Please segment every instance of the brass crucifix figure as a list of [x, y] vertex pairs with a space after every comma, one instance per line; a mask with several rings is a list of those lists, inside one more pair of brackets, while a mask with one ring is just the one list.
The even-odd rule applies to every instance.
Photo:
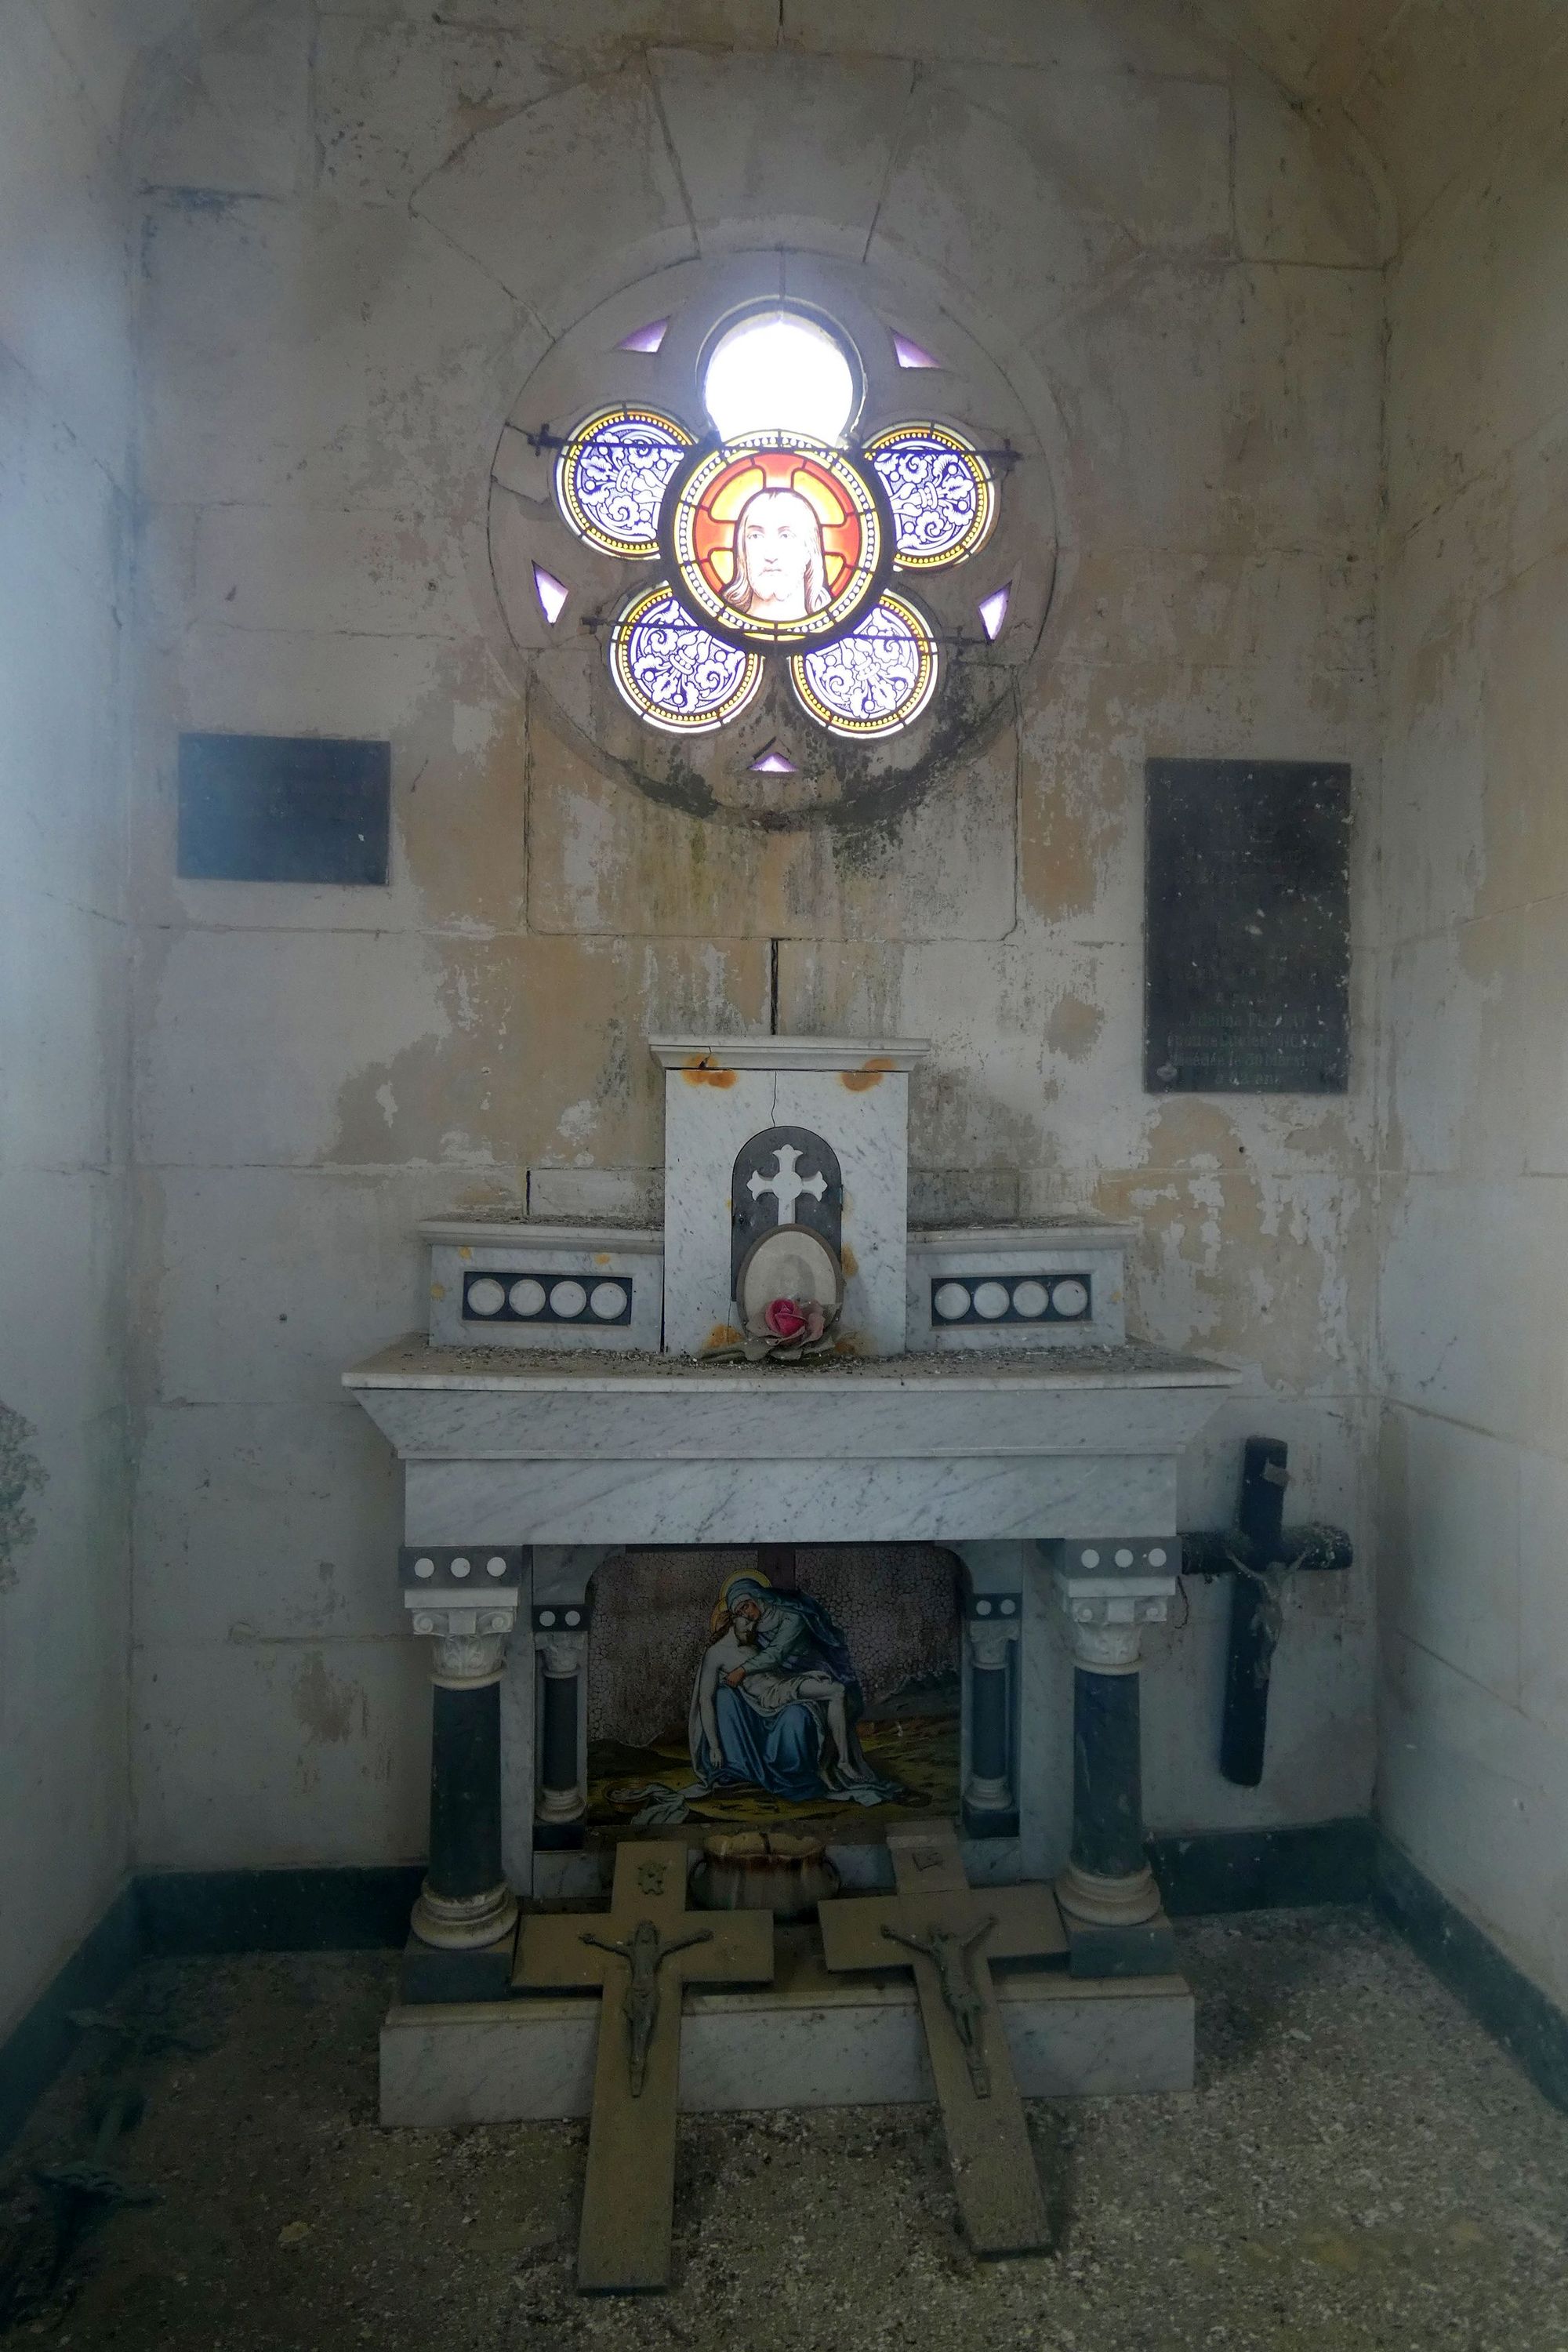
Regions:
[[[887, 1839], [897, 1890], [892, 1895], [839, 1896], [818, 1906], [824, 1958], [828, 1969], [886, 1969], [889, 1964], [912, 1969], [933, 2082], [943, 2121], [957, 2202], [967, 2239], [975, 2252], [997, 2256], [1041, 2251], [1049, 2243], [1049, 2223], [990, 1973], [993, 1961], [1032, 1957], [1053, 1960], [1065, 1957], [1066, 1937], [1049, 1889], [1032, 1884], [971, 1891], [952, 1825], [895, 1828]], [[901, 1961], [888, 1949], [889, 1943], [910, 1954]]]
[[[617, 1846], [610, 1911], [595, 1913], [528, 1912], [522, 1922], [512, 1980], [516, 1991], [603, 1989], [606, 2006], [601, 2018], [579, 2246], [578, 2284], [586, 2292], [655, 2291], [668, 2283], [683, 1993], [686, 1983], [766, 1983], [773, 1972], [773, 1916], [762, 1911], [710, 1915], [710, 1923], [696, 1927], [687, 1908], [688, 1848], [677, 1841], [627, 1841]], [[611, 1994], [619, 1993], [617, 2017], [606, 2009]]]
[[664, 1958], [688, 1947], [713, 1940], [711, 1929], [700, 1929], [682, 1937], [664, 1941], [654, 1919], [639, 1919], [629, 1941], [608, 1940], [584, 1930], [578, 1941], [625, 1959], [628, 1964], [628, 1978], [622, 2006], [628, 2031], [628, 2069], [630, 2095], [640, 2097], [646, 2078], [647, 2054], [659, 2011], [658, 1969]]
[[973, 1979], [968, 1957], [999, 1924], [996, 1914], [991, 1912], [965, 1937], [936, 1926], [924, 1934], [910, 1934], [885, 1923], [880, 1929], [881, 1936], [931, 1960], [935, 1967], [940, 1991], [964, 2052], [973, 2087], [977, 2097], [990, 2097], [991, 2084], [981, 2032], [986, 2005]]

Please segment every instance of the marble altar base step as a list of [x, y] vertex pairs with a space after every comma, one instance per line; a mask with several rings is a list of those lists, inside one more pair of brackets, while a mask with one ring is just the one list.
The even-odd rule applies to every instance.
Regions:
[[[780, 1929], [775, 1985], [755, 1990], [689, 1990], [684, 2006], [679, 2104], [688, 2113], [929, 2102], [934, 2098], [912, 1979], [907, 1975], [847, 1979], [831, 1976], [822, 1965], [815, 1929]], [[387, 2125], [432, 2126], [584, 2116], [590, 2112], [600, 2001], [594, 1996], [530, 1996], [489, 2002], [392, 2007], [381, 2035], [381, 2120]], [[1184, 1979], [1174, 1976], [1121, 1980], [1074, 1980], [1060, 1969], [996, 1969], [995, 1986], [1018, 2087], [1029, 2098], [1188, 2091], [1194, 2081], [1194, 2000]]]

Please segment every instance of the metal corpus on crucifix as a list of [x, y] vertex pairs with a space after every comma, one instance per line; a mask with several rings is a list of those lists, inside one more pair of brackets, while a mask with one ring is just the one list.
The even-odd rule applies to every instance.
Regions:
[[586, 2292], [662, 2289], [668, 2279], [676, 2146], [682, 1992], [687, 1981], [765, 1983], [773, 1974], [773, 1918], [764, 1912], [709, 1913], [698, 1927], [686, 1908], [688, 1848], [678, 1841], [620, 1843], [610, 1914], [531, 1914], [523, 1922], [513, 1976], [514, 1988], [530, 1990], [599, 1988], [604, 1990], [579, 2248], [578, 2285]]
[[831, 1970], [912, 1967], [960, 2212], [968, 2242], [977, 2254], [1005, 2255], [1041, 2251], [1049, 2242], [1048, 2221], [990, 1974], [992, 1960], [1064, 1956], [1067, 1941], [1050, 1889], [1037, 1884], [970, 1890], [952, 1827], [945, 1823], [889, 1833], [897, 1892], [891, 1896], [832, 1899], [818, 1906], [825, 1961]]
[[1234, 1574], [1220, 1759], [1223, 1776], [1240, 1786], [1258, 1786], [1262, 1780], [1273, 1656], [1282, 1630], [1287, 1580], [1295, 1572], [1348, 1570], [1354, 1559], [1349, 1533], [1331, 1525], [1312, 1523], [1288, 1528], [1282, 1526], [1285, 1491], [1289, 1482], [1287, 1444], [1282, 1441], [1254, 1436], [1246, 1440], [1237, 1527], [1234, 1531], [1184, 1533], [1181, 1539], [1184, 1572], [1205, 1575]]

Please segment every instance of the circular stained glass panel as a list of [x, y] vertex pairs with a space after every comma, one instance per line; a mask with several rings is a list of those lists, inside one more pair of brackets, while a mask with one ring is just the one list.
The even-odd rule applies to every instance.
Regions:
[[576, 428], [559, 453], [555, 474], [556, 499], [566, 520], [588, 544], [612, 555], [630, 559], [651, 558], [658, 553], [659, 509], [667, 486], [691, 446], [693, 436], [675, 421], [650, 409], [619, 406], [592, 415]]
[[791, 682], [807, 712], [833, 734], [864, 740], [889, 734], [911, 723], [929, 703], [937, 680], [937, 648], [929, 625], [907, 599], [889, 590], [858, 625], [831, 645], [793, 656], [790, 663]]
[[735, 644], [761, 647], [820, 644], [853, 626], [878, 594], [890, 568], [894, 551], [890, 513], [876, 475], [842, 450], [799, 436], [769, 429], [698, 451], [681, 467], [665, 502], [660, 533], [677, 592], [695, 617]]
[[925, 423], [897, 425], [869, 440], [865, 451], [887, 495], [894, 519], [897, 566], [901, 569], [930, 569], [955, 562], [973, 553], [985, 540], [995, 519], [997, 504], [994, 479], [984, 457], [963, 436], [946, 425]]
[[761, 656], [721, 640], [697, 624], [664, 582], [632, 597], [609, 632], [608, 658], [615, 683], [630, 708], [651, 724], [679, 734], [715, 730], [737, 714], [754, 693], [763, 673]]

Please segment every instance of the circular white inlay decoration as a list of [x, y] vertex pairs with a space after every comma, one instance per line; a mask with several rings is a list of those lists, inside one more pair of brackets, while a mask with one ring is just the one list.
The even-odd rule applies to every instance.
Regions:
[[453, 1578], [458, 1580], [466, 1579], [471, 1571], [471, 1562], [467, 1557], [457, 1556], [450, 1561], [450, 1572]]
[[589, 1305], [592, 1314], [597, 1318], [607, 1321], [616, 1319], [624, 1311], [626, 1304], [626, 1294], [620, 1284], [607, 1281], [595, 1285], [590, 1295]]
[[973, 1292], [973, 1302], [976, 1312], [985, 1319], [996, 1319], [1005, 1314], [1009, 1302], [1009, 1296], [1006, 1286], [1000, 1281], [989, 1280], [979, 1283]]
[[580, 1624], [581, 1621], [580, 1612], [574, 1610], [568, 1610], [564, 1614], [564, 1622], [569, 1627], [574, 1627]]
[[543, 1285], [534, 1278], [525, 1276], [512, 1283], [509, 1294], [510, 1303], [514, 1313], [522, 1318], [535, 1318], [544, 1310], [547, 1295]]
[[933, 1307], [937, 1315], [946, 1320], [957, 1319], [967, 1312], [970, 1305], [970, 1294], [965, 1286], [956, 1281], [948, 1281], [939, 1285], [933, 1296]]
[[1053, 1288], [1052, 1301], [1058, 1315], [1066, 1318], [1078, 1318], [1085, 1312], [1089, 1304], [1089, 1292], [1086, 1284], [1075, 1278], [1068, 1278], [1055, 1285]]
[[553, 1612], [549, 1610], [540, 1610], [538, 1622], [542, 1628], [548, 1628], [553, 1626], [555, 1620], [555, 1615]]
[[1099, 1566], [1100, 1556], [1097, 1549], [1085, 1549], [1080, 1555], [1082, 1566], [1091, 1570]]
[[1114, 1556], [1116, 1565], [1120, 1568], [1125, 1569], [1132, 1566], [1134, 1555], [1130, 1549], [1122, 1548], [1117, 1550]]
[[499, 1312], [506, 1301], [506, 1291], [500, 1282], [487, 1276], [473, 1281], [468, 1290], [466, 1303], [468, 1309], [478, 1316], [489, 1317]]
[[977, 1617], [988, 1616], [991, 1612], [991, 1602], [985, 1599], [978, 1599], [975, 1603], [975, 1613]]
[[1149, 1553], [1149, 1563], [1152, 1568], [1163, 1568], [1167, 1562], [1167, 1551], [1163, 1548], [1152, 1548]]
[[506, 1562], [503, 1557], [493, 1556], [486, 1560], [486, 1571], [490, 1577], [499, 1579], [506, 1574]]
[[1016, 1313], [1024, 1318], [1037, 1318], [1045, 1314], [1048, 1302], [1048, 1294], [1045, 1285], [1036, 1280], [1031, 1279], [1016, 1284], [1013, 1293], [1013, 1304]]
[[563, 1319], [570, 1319], [581, 1316], [587, 1303], [587, 1294], [583, 1285], [572, 1278], [555, 1282], [550, 1292], [550, 1305], [554, 1314]]
[[1011, 1598], [1004, 1598], [999, 1604], [1000, 1614], [1006, 1616], [1016, 1613], [1016, 1602]]
[[426, 1580], [435, 1574], [435, 1564], [433, 1559], [427, 1557], [420, 1557], [414, 1562], [414, 1571], [416, 1577]]

